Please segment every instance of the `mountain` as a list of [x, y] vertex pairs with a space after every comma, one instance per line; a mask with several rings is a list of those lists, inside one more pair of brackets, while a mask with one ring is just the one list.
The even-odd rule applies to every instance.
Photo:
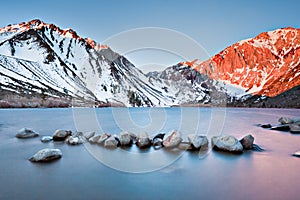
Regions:
[[253, 38], [241, 41], [228, 47], [205, 62], [201, 62], [197, 59], [190, 62], [182, 62], [181, 64], [185, 66], [189, 66], [212, 79], [219, 80], [232, 85], [243, 90], [247, 93], [253, 95], [257, 95], [269, 97], [275, 97], [284, 92], [300, 85], [300, 30], [293, 28], [283, 28], [276, 30], [262, 33]]
[[33, 105], [26, 104], [21, 106], [39, 106], [48, 100], [52, 100], [50, 103], [57, 100], [64, 100], [64, 104], [70, 104], [81, 105], [92, 104], [100, 106], [112, 105], [131, 106], [162, 106], [171, 105], [174, 100], [166, 94], [163, 89], [157, 88], [153, 86], [145, 75], [124, 57], [114, 52], [107, 46], [98, 44], [94, 41], [88, 38], [81, 38], [74, 30], [70, 29], [63, 30], [52, 24], [48, 24], [38, 20], [34, 20], [25, 23], [10, 25], [0, 29], [0, 81], [2, 102], [8, 99], [10, 102], [4, 102], [8, 107], [11, 102], [27, 101], [31, 104], [34, 97]]

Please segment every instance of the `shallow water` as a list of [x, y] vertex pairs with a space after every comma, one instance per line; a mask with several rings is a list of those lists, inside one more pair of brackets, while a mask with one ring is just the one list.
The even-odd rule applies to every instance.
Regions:
[[[300, 110], [294, 109], [197, 108], [102, 108], [98, 109], [16, 109], [0, 110], [0, 150], [1, 154], [0, 169], [0, 199], [122, 199], [126, 198], [135, 199], [190, 199], [194, 198], [211, 199], [299, 199], [298, 186], [300, 182], [300, 158], [292, 157], [293, 152], [300, 150], [300, 135], [294, 135], [287, 132], [271, 131], [255, 126], [259, 123], [266, 123], [277, 124], [277, 119], [281, 116], [293, 117], [300, 116]], [[167, 132], [173, 129], [180, 130], [184, 138], [191, 133], [206, 134], [209, 138], [213, 135], [230, 134], [240, 138], [250, 133], [255, 137], [255, 143], [267, 150], [263, 152], [246, 151], [241, 155], [234, 155], [214, 151], [192, 152], [148, 149], [142, 151], [134, 146], [130, 148], [109, 150], [97, 145], [69, 146], [60, 142], [43, 144], [36, 138], [22, 140], [14, 137], [17, 131], [24, 127], [32, 128], [42, 135], [52, 135], [56, 129], [84, 130], [82, 131], [95, 130], [100, 133], [105, 132], [117, 134], [124, 129], [136, 133], [146, 130], [151, 136], [160, 131]], [[51, 163], [43, 164], [31, 163], [27, 159], [37, 151], [47, 147], [60, 148], [64, 156], [59, 160]]]

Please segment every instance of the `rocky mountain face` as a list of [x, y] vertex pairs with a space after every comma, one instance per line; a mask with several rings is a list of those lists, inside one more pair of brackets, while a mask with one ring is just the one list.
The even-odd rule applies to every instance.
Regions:
[[[232, 45], [203, 63], [198, 60], [190, 62], [183, 62], [167, 68], [160, 72], [152, 72], [145, 75], [124, 57], [115, 52], [107, 46], [99, 44], [88, 38], [83, 38], [71, 29], [63, 30], [52, 24], [47, 24], [39, 20], [33, 20], [29, 22], [7, 26], [0, 29], [0, 107], [47, 107], [72, 106], [161, 106], [190, 105], [247, 106], [270, 107], [285, 107], [281, 102], [288, 102], [287, 107], [299, 107], [295, 98], [299, 97], [300, 73], [299, 67], [300, 61], [300, 38], [298, 29], [288, 28], [263, 33], [252, 39], [245, 40]], [[287, 97], [289, 101], [281, 101]]]
[[[86, 104], [96, 104], [101, 106], [110, 105], [133, 106], [164, 106], [172, 104], [173, 99], [164, 93], [164, 91], [151, 85], [147, 77], [124, 57], [114, 52], [107, 46], [98, 44], [92, 40], [87, 38], [81, 38], [76, 32], [71, 29], [63, 30], [52, 24], [47, 24], [39, 20], [32, 20], [31, 22], [12, 25], [0, 29], [0, 78], [2, 98], [17, 102], [22, 98], [26, 100], [35, 97], [36, 102], [40, 97], [43, 101], [50, 99], [64, 99], [65, 103]], [[33, 106], [39, 106], [37, 102]]]
[[228, 47], [205, 62], [201, 62], [197, 60], [181, 63], [185, 65], [189, 66], [203, 74], [205, 74], [212, 79], [219, 80], [237, 87], [244, 89], [248, 94], [259, 95], [270, 97], [274, 97], [296, 86], [300, 85], [300, 30], [293, 28], [283, 28], [276, 30], [262, 33], [254, 38], [241, 41]]

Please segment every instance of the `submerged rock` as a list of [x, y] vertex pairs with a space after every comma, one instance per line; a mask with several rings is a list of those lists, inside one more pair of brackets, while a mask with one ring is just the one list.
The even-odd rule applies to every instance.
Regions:
[[288, 124], [292, 123], [292, 119], [291, 119], [287, 117], [281, 117], [278, 119], [278, 123], [279, 122], [282, 124]]
[[107, 133], [105, 133], [102, 135], [101, 136], [98, 140], [97, 143], [100, 144], [104, 144], [105, 141], [110, 137], [111, 137], [111, 134]]
[[53, 137], [51, 136], [44, 136], [41, 138], [41, 142], [45, 143], [49, 142], [53, 140]]
[[133, 139], [130, 133], [128, 132], [121, 132], [120, 135], [119, 141], [120, 139], [120, 145], [123, 146], [128, 146], [132, 145], [133, 141]]
[[83, 139], [82, 141], [81, 136], [70, 136], [66, 139], [66, 143], [72, 145], [78, 145], [83, 143]]
[[242, 153], [243, 151], [243, 147], [239, 140], [232, 136], [226, 135], [222, 136], [213, 136], [211, 140], [212, 142], [213, 149], [218, 150], [226, 151], [234, 153]]
[[163, 141], [163, 146], [167, 148], [173, 148], [178, 146], [182, 140], [181, 135], [180, 133], [175, 130], [172, 130], [169, 134], [167, 138]]
[[39, 133], [37, 133], [34, 131], [28, 128], [23, 128], [19, 130], [16, 135], [17, 138], [31, 138], [39, 136]]
[[104, 145], [105, 147], [110, 148], [117, 148], [119, 144], [119, 140], [115, 137], [117, 136], [110, 136], [109, 138], [105, 140]]
[[201, 149], [199, 148], [204, 147], [207, 148], [208, 146], [208, 142], [209, 144], [207, 137], [205, 136], [198, 135], [194, 134], [190, 134], [189, 136], [188, 134], [188, 139], [190, 143], [194, 149]]
[[300, 117], [296, 117], [292, 119], [292, 122], [295, 124], [300, 125]]
[[71, 136], [72, 132], [73, 131], [65, 130], [56, 130], [54, 134], [53, 135], [53, 140], [56, 141], [63, 141], [69, 136]]
[[300, 132], [300, 125], [296, 124], [292, 124], [288, 125], [290, 126], [290, 132], [292, 133], [299, 134]]
[[246, 136], [240, 140], [241, 145], [242, 143], [243, 148], [248, 150], [253, 148], [254, 138], [251, 134], [250, 134]]
[[57, 149], [52, 149], [46, 148], [39, 151], [30, 158], [28, 159], [32, 162], [49, 162], [58, 159], [62, 157], [62, 153], [61, 150]]
[[136, 145], [140, 148], [146, 148], [151, 146], [151, 141], [149, 136], [146, 132], [142, 132], [138, 135]]

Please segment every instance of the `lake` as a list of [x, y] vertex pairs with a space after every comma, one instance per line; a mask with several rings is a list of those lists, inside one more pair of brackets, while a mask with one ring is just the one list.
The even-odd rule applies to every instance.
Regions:
[[[300, 135], [294, 135], [287, 132], [273, 131], [261, 128], [255, 124], [276, 123], [280, 116], [293, 117], [300, 116], [300, 110], [296, 109], [229, 108], [179, 108], [109, 108], [23, 109], [0, 109], [0, 149], [1, 153], [0, 170], [0, 199], [132, 199], [281, 199], [299, 199], [298, 185], [300, 184], [300, 158], [290, 156], [296, 151], [300, 150]], [[159, 132], [168, 132], [174, 129], [179, 130], [185, 140], [187, 135], [192, 133], [203, 134], [210, 138], [214, 135], [229, 134], [235, 136], [239, 139], [248, 134], [252, 134], [255, 139], [255, 143], [264, 148], [265, 152], [246, 151], [241, 155], [237, 155], [210, 150], [195, 152], [162, 149], [158, 150], [151, 149], [141, 150], [133, 146], [129, 148], [106, 149], [102, 146], [87, 144], [76, 146], [70, 146], [61, 142], [40, 143], [40, 138], [22, 139], [15, 138], [16, 131], [24, 127], [32, 128], [42, 136], [53, 134], [56, 129], [63, 129], [85, 131], [95, 130], [99, 133], [105, 133], [118, 134], [122, 131], [130, 131], [136, 134], [144, 130], [152, 136]], [[41, 148], [60, 148], [64, 156], [59, 160], [49, 163], [32, 163], [27, 159]]]

